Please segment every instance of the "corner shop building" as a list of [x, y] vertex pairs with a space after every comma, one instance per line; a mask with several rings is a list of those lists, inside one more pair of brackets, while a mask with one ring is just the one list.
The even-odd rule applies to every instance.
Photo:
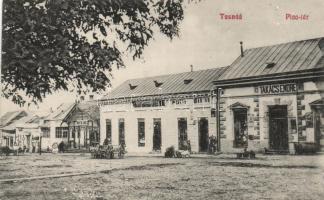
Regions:
[[233, 152], [240, 151], [246, 147], [253, 150], [262, 151], [266, 149], [277, 152], [295, 152], [294, 143], [301, 143], [315, 144], [319, 150], [324, 151], [324, 107], [323, 103], [324, 93], [324, 38], [313, 39], [257, 48], [249, 49], [242, 51], [242, 53], [214, 83], [219, 94], [219, 109], [218, 128], [221, 145], [221, 151], [226, 152]]

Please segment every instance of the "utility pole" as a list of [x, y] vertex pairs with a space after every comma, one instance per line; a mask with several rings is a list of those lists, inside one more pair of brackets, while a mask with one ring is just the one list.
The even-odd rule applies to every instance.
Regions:
[[41, 155], [41, 148], [42, 144], [41, 146], [42, 140], [42, 136], [39, 136], [39, 155]]
[[221, 150], [221, 143], [220, 139], [221, 141], [220, 134], [220, 100], [221, 92], [222, 88], [218, 88], [218, 87], [216, 88], [217, 92], [217, 96], [216, 107], [217, 111], [216, 115], [217, 125], [217, 151], [220, 152]]

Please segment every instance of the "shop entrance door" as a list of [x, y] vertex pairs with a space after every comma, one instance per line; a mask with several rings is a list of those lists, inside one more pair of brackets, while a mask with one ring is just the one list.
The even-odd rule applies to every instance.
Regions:
[[201, 118], [199, 119], [198, 128], [199, 144], [199, 151], [202, 152], [207, 152], [208, 148], [208, 139], [209, 135], [208, 130], [208, 119], [206, 118]]
[[160, 151], [161, 149], [161, 119], [159, 118], [157, 118], [153, 120], [154, 131], [153, 134], [153, 151]]
[[277, 106], [270, 106], [269, 109], [269, 145], [271, 150], [282, 151], [287, 151], [288, 149], [288, 125], [287, 110], [287, 106], [279, 105], [275, 105]]
[[178, 142], [179, 150], [187, 150], [187, 145], [188, 147], [187, 140], [188, 140], [187, 133], [187, 119], [185, 118], [179, 118], [178, 121]]

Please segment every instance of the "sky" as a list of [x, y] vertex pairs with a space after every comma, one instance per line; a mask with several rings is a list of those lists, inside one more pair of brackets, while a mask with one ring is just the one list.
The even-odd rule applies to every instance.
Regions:
[[[231, 64], [240, 54], [240, 47], [239, 42], [243, 41], [244, 49], [262, 46], [320, 37], [324, 37], [324, 0], [277, 0], [201, 0], [201, 2], [195, 3], [191, 3], [185, 6], [184, 20], [181, 24], [180, 31], [180, 37], [171, 41], [167, 37], [160, 34], [156, 34], [154, 39], [144, 51], [142, 58], [134, 61], [130, 56], [125, 55], [125, 60], [126, 68], [113, 71], [112, 89], [128, 79], [138, 78], [152, 76], [190, 71], [190, 65], [193, 65], [193, 70], [200, 70], [226, 66]], [[64, 92], [58, 92], [49, 96], [41, 103], [37, 107], [33, 106], [23, 109], [47, 111], [51, 108], [55, 108], [65, 102], [73, 102], [77, 94]], [[16, 105], [5, 99], [0, 99], [0, 116], [6, 112], [21, 109]], [[228, 14], [242, 14], [242, 20], [222, 20], [220, 15], [221, 13]], [[308, 15], [308, 20], [286, 20], [286, 14]]]

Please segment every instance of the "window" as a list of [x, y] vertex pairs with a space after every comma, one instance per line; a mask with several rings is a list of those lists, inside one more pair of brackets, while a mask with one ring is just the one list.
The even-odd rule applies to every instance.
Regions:
[[276, 63], [272, 62], [267, 62], [266, 64], [266, 68], [270, 68], [274, 67]]
[[156, 80], [154, 80], [155, 87], [159, 88], [163, 83], [164, 82], [159, 82]]
[[233, 109], [234, 117], [234, 148], [242, 148], [247, 147], [248, 143], [248, 138], [247, 127], [248, 129], [247, 122], [247, 109], [241, 108], [237, 109]]
[[111, 144], [112, 140], [112, 130], [111, 119], [106, 119], [106, 137], [108, 144]]
[[42, 127], [41, 129], [43, 139], [44, 138], [50, 138], [50, 128], [48, 127]]
[[57, 138], [67, 138], [68, 136], [68, 127], [56, 127], [56, 131], [55, 136]]
[[188, 84], [191, 83], [193, 79], [185, 79], [184, 82], [184, 84]]
[[119, 145], [125, 145], [125, 123], [123, 118], [121, 118], [118, 123], [120, 124], [118, 124], [119, 130]]
[[139, 118], [138, 121], [138, 146], [140, 147], [144, 147], [145, 145], [145, 122], [143, 118]]
[[133, 90], [138, 86], [136, 85], [129, 84], [130, 90]]
[[194, 101], [195, 104], [204, 103], [209, 103], [210, 102], [210, 98], [208, 97], [196, 97], [195, 96]]

